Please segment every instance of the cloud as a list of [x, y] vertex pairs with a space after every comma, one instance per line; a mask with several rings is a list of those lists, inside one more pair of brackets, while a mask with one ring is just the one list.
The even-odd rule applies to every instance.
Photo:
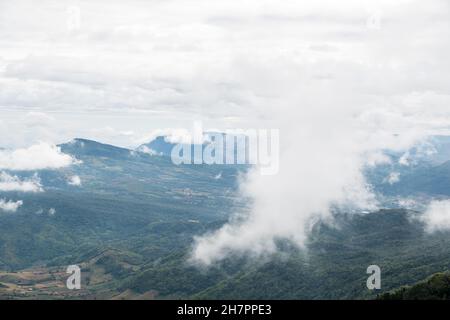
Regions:
[[[261, 176], [257, 170], [251, 172], [241, 186], [242, 195], [251, 199], [253, 204], [249, 213], [239, 213], [227, 224], [215, 232], [197, 238], [193, 252], [193, 261], [208, 265], [222, 259], [231, 254], [242, 254], [261, 255], [273, 253], [277, 249], [276, 242], [279, 238], [289, 240], [303, 248], [310, 226], [320, 218], [330, 218], [332, 207], [353, 208], [364, 210], [374, 210], [377, 204], [363, 176], [365, 146], [355, 132], [359, 132], [343, 115], [334, 114], [321, 123], [310, 119], [325, 111], [306, 108], [299, 112], [292, 109], [289, 115], [289, 119], [298, 119], [296, 124], [289, 124], [288, 120], [282, 125], [284, 137], [280, 154], [280, 173], [272, 176]], [[333, 121], [333, 126], [326, 121]]]
[[[422, 38], [425, 25], [427, 35], [447, 33], [427, 17], [438, 15], [443, 2], [435, 1], [429, 8], [414, 2], [428, 15], [420, 15], [418, 7], [407, 9], [406, 3], [381, 4], [382, 20], [379, 30], [361, 29], [355, 25], [355, 15], [360, 8], [358, 4], [347, 2], [349, 8], [327, 3], [327, 8], [337, 10], [332, 16], [339, 27], [327, 23], [330, 34], [341, 34], [334, 39], [340, 51], [335, 55], [304, 54], [300, 59], [280, 54], [280, 59], [252, 56], [251, 60], [242, 61], [238, 72], [234, 74], [241, 87], [250, 88], [259, 105], [257, 110], [263, 113], [271, 127], [280, 128], [280, 173], [273, 176], [260, 176], [257, 171], [251, 171], [241, 185], [242, 194], [252, 200], [250, 210], [236, 213], [227, 224], [217, 230], [196, 238], [191, 261], [207, 265], [217, 262], [229, 255], [264, 255], [277, 251], [277, 240], [288, 240], [300, 247], [304, 246], [311, 226], [319, 219], [330, 219], [332, 208], [364, 210], [374, 210], [377, 206], [376, 196], [362, 174], [364, 167], [389, 160], [373, 155], [385, 150], [403, 152], [428, 135], [448, 129], [450, 125], [450, 113], [445, 104], [450, 102], [449, 91], [443, 87], [445, 79], [432, 71], [438, 65], [449, 71], [449, 65], [441, 53], [442, 40], [436, 36], [426, 44], [416, 37]], [[416, 72], [433, 72], [417, 81], [406, 79]], [[329, 12], [307, 7], [313, 17], [322, 17]], [[328, 39], [315, 24], [311, 24], [319, 39]], [[393, 45], [401, 51], [386, 55], [382, 53]], [[399, 177], [394, 173], [389, 181], [394, 183]], [[348, 50], [351, 43], [357, 44], [358, 49]], [[418, 19], [422, 27], [414, 26]], [[303, 60], [309, 55], [311, 61]]]
[[0, 191], [4, 191], [7, 192], [11, 191], [30, 192], [42, 192], [43, 190], [39, 177], [35, 175], [30, 179], [21, 180], [19, 177], [11, 175], [5, 172], [0, 172]]
[[203, 128], [196, 128], [194, 123], [194, 128], [191, 130], [183, 128], [174, 128], [158, 129], [153, 131], [149, 134], [142, 137], [138, 140], [140, 144], [148, 143], [152, 141], [161, 136], [163, 137], [166, 142], [173, 144], [189, 144], [193, 143], [194, 139], [193, 135], [196, 135], [195, 139], [201, 137], [202, 141], [200, 143], [207, 141], [207, 136], [203, 134]]
[[[362, 173], [365, 166], [386, 162], [386, 158], [372, 157], [383, 150], [406, 151], [418, 141], [436, 130], [435, 122], [441, 116], [429, 114], [429, 122], [424, 122], [420, 115], [426, 114], [428, 106], [423, 104], [419, 113], [410, 115], [408, 105], [392, 105], [388, 109], [379, 104], [377, 94], [367, 94], [368, 87], [359, 87], [359, 80], [373, 71], [350, 64], [348, 68], [353, 68], [353, 77], [347, 78], [347, 68], [337, 69], [325, 62], [318, 68], [333, 69], [337, 79], [323, 83], [319, 80], [305, 82], [304, 76], [311, 71], [301, 63], [288, 63], [289, 67], [279, 66], [287, 63], [272, 61], [271, 66], [258, 67], [259, 79], [271, 79], [270, 86], [257, 87], [258, 80], [252, 77], [256, 93], [273, 96], [260, 106], [272, 120], [270, 127], [280, 128], [280, 173], [273, 176], [260, 176], [257, 171], [251, 171], [241, 185], [242, 196], [252, 198], [250, 212], [237, 212], [226, 225], [216, 231], [196, 238], [192, 254], [192, 262], [209, 265], [231, 255], [249, 254], [258, 256], [273, 253], [277, 248], [276, 241], [283, 238], [303, 248], [311, 226], [319, 219], [329, 219], [333, 208], [360, 210], [375, 210], [377, 206], [376, 196]], [[279, 69], [291, 71], [282, 76], [277, 73]], [[390, 180], [393, 184], [398, 177], [394, 174]]]
[[23, 201], [15, 201], [17, 202], [11, 201], [12, 200], [7, 201], [4, 199], [0, 199], [0, 211], [9, 212], [15, 212], [17, 211], [19, 207], [23, 205]]
[[70, 177], [69, 178], [67, 182], [69, 185], [74, 186], [81, 186], [81, 178], [79, 176], [75, 175]]
[[[417, 1], [345, 1], [338, 5], [330, 1], [265, 1], [263, 6], [256, 0], [236, 2], [186, 0], [162, 1], [111, 1], [107, 9], [100, 0], [77, 2], [80, 24], [77, 30], [68, 27], [68, 3], [52, 0], [43, 0], [38, 11], [34, 10], [33, 0], [22, 0], [20, 5], [3, 3], [0, 14], [0, 87], [0, 105], [3, 122], [0, 128], [0, 145], [29, 143], [30, 138], [58, 143], [81, 136], [130, 147], [141, 136], [155, 129], [165, 127], [186, 127], [195, 118], [203, 118], [209, 127], [252, 126], [262, 125], [261, 120], [270, 119], [263, 106], [272, 100], [271, 84], [290, 74], [288, 62], [303, 64], [298, 85], [326, 86], [331, 81], [354, 81], [354, 90], [365, 90], [369, 96], [377, 96], [376, 103], [387, 108], [392, 104], [411, 103], [409, 114], [417, 114], [421, 105], [426, 103], [433, 112], [439, 111], [445, 116], [449, 92], [444, 70], [450, 66], [445, 60], [448, 44], [441, 40], [449, 37], [446, 1], [435, 0], [424, 3]], [[16, 122], [27, 113], [34, 113], [35, 125], [25, 128]], [[368, 29], [366, 21], [375, 14], [380, 17], [380, 27], [376, 30]], [[261, 72], [272, 65], [277, 66], [272, 78], [261, 78]], [[132, 131], [134, 135], [120, 134]], [[125, 44], [130, 50], [122, 50]], [[426, 112], [420, 116], [426, 120]]]
[[386, 155], [379, 151], [378, 151], [376, 152], [375, 152], [367, 154], [367, 162], [366, 162], [369, 167], [374, 167], [378, 165], [387, 164], [391, 164], [392, 162], [391, 158], [387, 155]]
[[435, 200], [430, 203], [424, 214], [420, 218], [425, 224], [426, 230], [429, 232], [450, 230], [450, 200]]
[[399, 182], [400, 180], [400, 173], [398, 172], [391, 172], [388, 177], [387, 177], [382, 181], [385, 183], [390, 183], [388, 184], [392, 185]]
[[409, 152], [407, 152], [403, 154], [400, 158], [398, 162], [401, 165], [405, 166], [409, 166], [410, 164], [410, 156]]
[[22, 121], [26, 126], [31, 127], [45, 127], [51, 125], [55, 120], [55, 118], [45, 113], [41, 112], [37, 112], [31, 111], [33, 112], [28, 112], [22, 119]]
[[59, 147], [49, 144], [41, 142], [28, 148], [25, 148], [13, 150], [0, 150], [0, 169], [7, 170], [29, 171], [47, 169], [56, 169], [72, 165], [77, 162], [74, 158], [69, 155], [62, 153]]
[[143, 153], [145, 153], [152, 156], [157, 155], [162, 155], [162, 152], [158, 153], [158, 152], [144, 145], [143, 145], [139, 147], [138, 150], [139, 151]]
[[425, 201], [420, 201], [420, 199], [406, 198], [399, 198], [397, 201], [399, 207], [404, 208], [410, 210], [418, 210], [422, 209], [423, 206]]

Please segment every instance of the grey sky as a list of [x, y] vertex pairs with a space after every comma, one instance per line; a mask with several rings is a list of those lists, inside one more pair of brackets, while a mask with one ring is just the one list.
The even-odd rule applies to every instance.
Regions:
[[[357, 95], [364, 95], [365, 103], [385, 105], [402, 103], [406, 99], [413, 99], [415, 103], [431, 104], [432, 111], [447, 113], [449, 98], [448, 75], [449, 4], [445, 1], [343, 1], [338, 4], [333, 1], [189, 1], [109, 1], [19, 0], [0, 1], [0, 121], [5, 132], [16, 131], [13, 139], [1, 131], [0, 144], [7, 146], [28, 145], [38, 139], [61, 141], [76, 136], [95, 138], [122, 145], [133, 145], [154, 129], [170, 127], [189, 127], [194, 119], [203, 119], [206, 126], [215, 128], [265, 126], [272, 120], [273, 109], [286, 102], [280, 96], [293, 91], [309, 90], [318, 95], [327, 94], [326, 86], [334, 84], [348, 84]], [[25, 120], [38, 117], [33, 128], [21, 128]], [[48, 116], [41, 126], [42, 113]], [[304, 101], [298, 97], [298, 109]]]

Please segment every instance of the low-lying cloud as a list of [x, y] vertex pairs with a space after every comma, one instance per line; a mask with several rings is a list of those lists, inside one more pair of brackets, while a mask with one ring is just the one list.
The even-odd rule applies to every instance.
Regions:
[[[250, 212], [238, 212], [220, 229], [195, 239], [192, 257], [193, 262], [209, 265], [230, 255], [250, 254], [255, 255], [269, 254], [277, 249], [277, 240], [288, 240], [300, 247], [304, 246], [311, 226], [317, 220], [331, 218], [332, 208], [371, 210], [377, 208], [376, 196], [362, 173], [365, 167], [386, 159], [378, 156], [384, 149], [406, 153], [409, 148], [428, 135], [447, 130], [450, 126], [450, 92], [444, 88], [445, 78], [434, 73], [420, 79], [412, 80], [419, 73], [426, 73], [438, 66], [450, 72], [448, 61], [441, 53], [443, 39], [437, 35], [447, 32], [428, 17], [445, 13], [441, 10], [445, 3], [433, 0], [431, 7], [415, 2], [413, 6], [397, 3], [380, 3], [381, 19], [379, 28], [364, 30], [350, 23], [362, 18], [358, 13], [359, 3], [347, 2], [348, 7], [326, 2], [327, 9], [336, 9], [335, 13], [327, 12], [338, 20], [332, 20], [343, 29], [326, 22], [322, 25], [328, 33], [316, 28], [317, 39], [340, 33], [333, 43], [338, 49], [337, 53], [324, 52], [309, 54], [299, 49], [299, 58], [284, 55], [284, 59], [260, 59], [254, 57], [242, 64], [237, 76], [241, 87], [250, 88], [270, 126], [280, 129], [280, 170], [278, 176], [260, 176], [257, 171], [251, 171], [241, 185], [243, 195], [252, 199]], [[429, 221], [444, 225], [448, 224], [441, 204], [429, 212]], [[305, 6], [305, 11], [315, 17], [323, 17], [324, 13], [319, 7]], [[393, 174], [385, 182], [396, 183], [401, 176]], [[421, 41], [425, 25], [427, 30], [427, 42]], [[401, 164], [409, 165], [409, 159], [406, 155]], [[424, 16], [421, 10], [427, 10], [428, 14]]]
[[62, 153], [60, 148], [55, 145], [42, 142], [27, 148], [23, 148], [12, 150], [0, 150], [0, 169], [4, 170], [23, 171], [29, 171], [47, 169], [57, 169], [69, 166], [77, 162], [72, 156]]
[[436, 200], [431, 202], [426, 210], [420, 219], [425, 223], [426, 230], [429, 232], [442, 231], [450, 230], [450, 200]]
[[75, 186], [81, 186], [82, 182], [81, 183], [81, 179], [78, 175], [74, 175], [70, 177], [69, 177], [67, 181], [68, 185]]
[[12, 191], [27, 192], [41, 192], [44, 191], [39, 178], [36, 174], [31, 178], [22, 180], [17, 176], [9, 174], [5, 172], [0, 172], [0, 191], [8, 192]]
[[20, 206], [21, 207], [23, 205], [23, 201], [20, 200], [15, 202], [10, 200], [8, 201], [7, 201], [4, 199], [0, 199], [0, 211], [9, 212], [16, 212]]
[[401, 176], [399, 172], [391, 172], [384, 180], [383, 182], [392, 185], [399, 182], [400, 180], [400, 176]]

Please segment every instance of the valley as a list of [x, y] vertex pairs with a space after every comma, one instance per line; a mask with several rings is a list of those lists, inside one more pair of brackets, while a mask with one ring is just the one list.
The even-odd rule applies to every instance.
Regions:
[[[173, 165], [168, 157], [119, 148], [83, 139], [78, 139], [60, 146], [62, 151], [75, 157], [80, 162], [67, 168], [37, 171], [43, 192], [2, 192], [1, 197], [24, 201], [16, 213], [0, 213], [0, 299], [239, 299], [373, 299], [384, 292], [419, 281], [434, 273], [448, 271], [450, 264], [450, 232], [427, 233], [420, 218], [420, 207], [404, 209], [396, 201], [404, 196], [429, 198], [446, 198], [450, 189], [450, 180], [444, 178], [449, 174], [447, 162], [431, 164], [425, 163], [407, 168], [392, 168], [386, 165], [368, 174], [380, 194], [380, 199], [389, 199], [381, 206], [387, 208], [372, 212], [349, 212], [335, 210], [332, 221], [323, 221], [315, 224], [308, 238], [306, 250], [295, 247], [288, 241], [279, 239], [277, 253], [256, 260], [243, 256], [230, 257], [206, 270], [189, 263], [194, 237], [216, 229], [225, 223], [234, 212], [246, 212], [249, 202], [239, 194], [239, 179], [250, 167], [244, 166]], [[374, 292], [365, 287], [367, 265], [378, 264], [382, 271], [383, 290]], [[67, 278], [66, 267], [73, 264], [79, 265], [82, 271], [81, 290], [68, 290], [65, 285]], [[383, 177], [391, 171], [401, 169], [405, 180], [395, 186], [383, 183]], [[9, 172], [23, 179], [30, 179], [36, 172]], [[73, 175], [80, 178], [80, 186], [68, 183]]]

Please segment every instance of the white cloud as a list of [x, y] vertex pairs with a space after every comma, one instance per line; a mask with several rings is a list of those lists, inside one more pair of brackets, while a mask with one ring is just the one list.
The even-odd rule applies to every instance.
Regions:
[[51, 125], [55, 120], [55, 118], [43, 112], [39, 112], [31, 111], [32, 112], [28, 112], [22, 119], [22, 122], [28, 127], [45, 127]]
[[139, 150], [140, 152], [148, 154], [152, 156], [157, 155], [162, 155], [161, 151], [159, 154], [157, 151], [156, 151], [144, 145], [138, 148], [138, 152]]
[[21, 180], [19, 177], [11, 175], [5, 172], [0, 172], [0, 191], [6, 191], [6, 192], [10, 191], [31, 192], [42, 192], [43, 190], [39, 177], [35, 175], [30, 179]]
[[[440, 51], [442, 40], [438, 37], [428, 38], [428, 43], [416, 40], [426, 35], [447, 33], [430, 19], [430, 15], [439, 14], [442, 2], [437, 1], [428, 7], [415, 2], [427, 15], [398, 2], [392, 5], [381, 5], [384, 19], [378, 31], [360, 29], [357, 25], [359, 5], [352, 3], [348, 7], [327, 3], [326, 10], [306, 8], [317, 20], [333, 7], [336, 26], [329, 22], [327, 31], [333, 30], [340, 53], [329, 56], [314, 54], [308, 57], [298, 48], [299, 59], [281, 53], [279, 59], [256, 56], [241, 63], [241, 69], [234, 75], [241, 87], [250, 88], [259, 109], [275, 128], [280, 128], [281, 141], [280, 162], [280, 174], [273, 176], [261, 176], [255, 172], [250, 173], [242, 185], [243, 194], [252, 198], [253, 204], [250, 213], [236, 213], [229, 223], [214, 232], [197, 238], [192, 254], [193, 261], [209, 264], [219, 261], [230, 254], [266, 254], [276, 250], [276, 239], [287, 239], [302, 247], [308, 235], [310, 225], [319, 218], [330, 218], [330, 208], [336, 205], [346, 208], [350, 205], [363, 210], [375, 208], [374, 196], [361, 171], [367, 165], [387, 160], [380, 158], [374, 160], [372, 155], [383, 150], [406, 151], [417, 141], [450, 125], [449, 92], [444, 87], [445, 79], [432, 71], [438, 65], [450, 71], [449, 65]], [[407, 78], [420, 70], [433, 73], [416, 81]], [[310, 26], [317, 32], [317, 39], [327, 39], [320, 28], [312, 22]], [[393, 174], [388, 181], [394, 183], [400, 176]], [[384, 55], [386, 48], [391, 48], [389, 55]], [[392, 46], [401, 50], [393, 53]], [[352, 42], [355, 46], [352, 50], [348, 47]]]
[[15, 201], [17, 202], [11, 201], [12, 200], [7, 201], [4, 199], [0, 199], [0, 211], [11, 212], [15, 212], [17, 211], [19, 207], [23, 205], [23, 201]]
[[386, 183], [390, 183], [388, 184], [392, 185], [399, 182], [400, 180], [400, 173], [398, 172], [391, 172], [388, 177], [385, 178], [383, 182]]
[[[203, 128], [195, 128], [194, 124], [194, 129], [190, 130], [183, 128], [174, 128], [158, 129], [153, 131], [149, 134], [142, 137], [137, 141], [142, 144], [151, 142], [159, 137], [163, 137], [166, 142], [173, 144], [189, 144], [193, 143], [194, 139], [195, 138], [199, 138], [203, 139], [199, 142], [202, 143], [207, 141], [207, 136], [203, 134]], [[196, 135], [195, 137], [192, 135]]]
[[428, 207], [424, 214], [421, 216], [421, 220], [425, 223], [426, 229], [429, 232], [450, 230], [450, 200], [446, 200], [438, 201], [437, 200], [431, 202]]
[[14, 150], [0, 150], [0, 169], [13, 170], [25, 170], [56, 169], [72, 165], [77, 161], [69, 155], [62, 153], [59, 147], [42, 142], [27, 148], [23, 148]]
[[[243, 4], [236, 1], [216, 1], [200, 2], [196, 0], [143, 2], [135, 0], [129, 2], [111, 1], [106, 10], [103, 1], [78, 1], [80, 16], [80, 30], [67, 29], [68, 3], [52, 0], [42, 0], [39, 10], [35, 10], [32, 1], [21, 0], [19, 4], [2, 3], [0, 36], [2, 51], [0, 58], [0, 107], [15, 117], [31, 112], [45, 114], [45, 125], [21, 130], [8, 130], [20, 135], [26, 134], [28, 139], [59, 140], [83, 136], [121, 145], [130, 144], [143, 134], [161, 126], [182, 127], [196, 117], [203, 117], [214, 126], [223, 127], [234, 123], [230, 118], [245, 123], [267, 116], [259, 104], [270, 97], [270, 79], [261, 79], [258, 73], [273, 62], [288, 61], [305, 64], [300, 83], [316, 82], [320, 85], [335, 80], [337, 74], [343, 82], [354, 76], [359, 77], [358, 86], [383, 96], [382, 104], [389, 104], [396, 93], [399, 100], [414, 91], [410, 101], [420, 97], [422, 103], [445, 106], [447, 87], [441, 77], [446, 43], [435, 39], [446, 39], [447, 28], [432, 27], [438, 20], [444, 27], [448, 20], [441, 14], [448, 8], [444, 1], [416, 2], [345, 1], [338, 5], [328, 1], [265, 1], [263, 6], [256, 0], [247, 1]], [[380, 30], [369, 30], [365, 22], [375, 12], [382, 15]], [[278, 64], [276, 79], [288, 74], [287, 65]], [[268, 90], [262, 97], [253, 89], [265, 82]], [[435, 51], [438, 59], [427, 59], [427, 50]], [[0, 134], [0, 146], [11, 141]], [[431, 87], [429, 97], [420, 92]], [[426, 64], [427, 72], [415, 72]], [[135, 136], [119, 134], [135, 130]], [[391, 46], [393, 50], [385, 51], [383, 46]], [[16, 127], [7, 119], [7, 127]], [[254, 82], [242, 81], [251, 76]], [[366, 69], [356, 73], [354, 67]], [[410, 60], [418, 67], [411, 69]], [[105, 132], [98, 128], [112, 128]], [[343, 75], [342, 68], [349, 70]], [[131, 49], [124, 51], [124, 45]], [[433, 90], [441, 92], [438, 96]]]
[[81, 186], [81, 178], [79, 176], [75, 175], [70, 177], [69, 178], [67, 182], [69, 185], [74, 186]]
[[420, 210], [422, 209], [425, 202], [426, 201], [420, 201], [420, 199], [408, 198], [398, 198], [397, 201], [399, 207], [404, 208], [410, 210]]
[[367, 158], [367, 165], [370, 167], [374, 167], [378, 165], [386, 164], [390, 164], [392, 161], [390, 157], [384, 154], [380, 151], [375, 151], [377, 152], [370, 153], [366, 156]]
[[410, 156], [409, 152], [407, 152], [403, 154], [400, 158], [398, 162], [401, 165], [405, 166], [409, 166], [410, 164]]

